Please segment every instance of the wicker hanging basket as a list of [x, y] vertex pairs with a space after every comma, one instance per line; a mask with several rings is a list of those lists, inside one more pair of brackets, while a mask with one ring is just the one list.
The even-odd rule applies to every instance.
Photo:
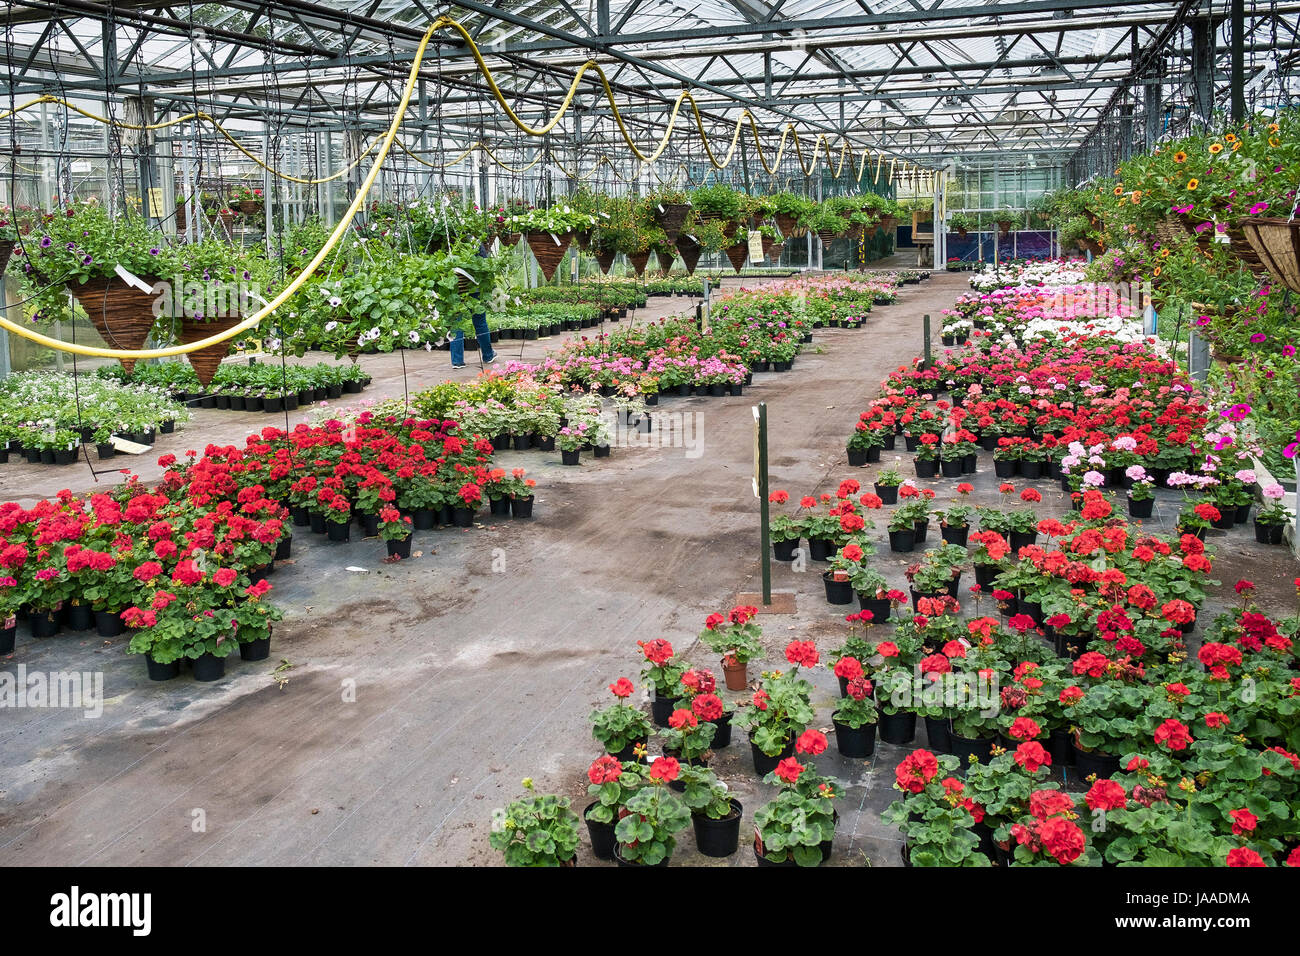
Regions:
[[774, 264], [778, 262], [784, 251], [784, 242], [773, 241], [770, 246], [765, 246], [765, 254]]
[[549, 282], [554, 276], [562, 259], [573, 239], [574, 234], [570, 232], [554, 237], [548, 232], [530, 232], [525, 237], [545, 278]]
[[[110, 348], [137, 350], [142, 348], [154, 327], [157, 317], [154, 312], [155, 297], [128, 284], [116, 276], [109, 278], [97, 278], [84, 283], [69, 283], [68, 288], [81, 305], [91, 322]], [[131, 375], [136, 359], [119, 359], [124, 370]], [[160, 281], [152, 277], [140, 277], [151, 286]]]
[[691, 205], [684, 203], [665, 203], [656, 209], [654, 217], [656, 222], [664, 231], [669, 243], [675, 243], [691, 209]]
[[1269, 270], [1253, 247], [1246, 238], [1243, 228], [1230, 226], [1226, 232], [1231, 250], [1246, 267], [1255, 275], [1267, 275]]
[[819, 230], [817, 234], [822, 243], [824, 251], [829, 251], [830, 247], [836, 236], [835, 231], [827, 229], [828, 230]]
[[665, 277], [670, 272], [674, 258], [673, 254], [666, 252], [655, 252], [661, 272]]
[[742, 269], [748, 256], [749, 247], [747, 241], [742, 241], [729, 246], [724, 250], [735, 271], [739, 273]]
[[610, 269], [617, 253], [611, 249], [597, 249], [592, 254], [603, 274], [608, 275]]
[[648, 249], [626, 256], [633, 266], [636, 274], [639, 277], [643, 276], [651, 254]]
[[511, 249], [517, 246], [523, 235], [516, 232], [505, 232], [499, 237], [502, 244], [503, 250]]
[[580, 250], [585, 252], [589, 249], [593, 231], [589, 230], [580, 230], [575, 233], [576, 242]]
[[0, 240], [0, 272], [3, 272], [11, 256], [15, 243], [8, 240]]
[[790, 214], [782, 213], [778, 213], [775, 217], [777, 226], [783, 236], [789, 238], [795, 236], [798, 228], [796, 218]]
[[1245, 238], [1263, 265], [1273, 277], [1291, 291], [1300, 293], [1300, 220], [1276, 218], [1252, 218], [1242, 219], [1242, 230]]
[[[182, 317], [179, 324], [179, 339], [184, 344], [191, 344], [234, 327], [242, 320], [242, 316], [235, 314], [201, 319]], [[186, 357], [195, 371], [200, 383], [206, 387], [211, 383], [223, 359], [230, 352], [231, 340], [226, 341], [188, 353]]]
[[686, 236], [679, 236], [676, 242], [676, 247], [683, 263], [689, 275], [693, 275], [702, 252], [702, 246], [697, 242], [692, 240]]

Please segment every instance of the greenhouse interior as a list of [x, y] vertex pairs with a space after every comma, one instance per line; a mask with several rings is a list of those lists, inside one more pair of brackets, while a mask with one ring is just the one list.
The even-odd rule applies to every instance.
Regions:
[[[895, 867], [1210, 868], [1300, 866], [1300, 565], [1296, 565], [1300, 419], [1300, 2], [1087, 0], [596, 0], [196, 2], [9, 0], [3, 13], [0, 173], [0, 861], [9, 866]], [[1197, 909], [1232, 924], [1250, 908]]]

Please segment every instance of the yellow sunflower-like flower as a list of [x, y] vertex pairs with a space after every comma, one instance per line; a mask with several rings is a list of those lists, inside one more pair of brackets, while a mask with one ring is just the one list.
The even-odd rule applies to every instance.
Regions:
[[1209, 152], [1212, 154], [1217, 154], [1223, 150], [1223, 144], [1217, 142], [1212, 144], [1209, 148]]
[[1185, 162], [1187, 158], [1187, 154], [1183, 151], [1179, 151], [1174, 154], [1173, 158], [1174, 162], [1180, 164]]
[[1196, 190], [1200, 182], [1194, 178], [1189, 180], [1186, 186], [1187, 190], [1192, 191]]

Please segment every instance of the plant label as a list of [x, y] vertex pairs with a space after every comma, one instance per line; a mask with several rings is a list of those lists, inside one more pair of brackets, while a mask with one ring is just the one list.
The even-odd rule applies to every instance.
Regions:
[[142, 454], [151, 450], [152, 446], [133, 442], [118, 436], [112, 436], [112, 443], [116, 451], [135, 455]]
[[119, 264], [114, 267], [115, 273], [125, 282], [135, 288], [147, 294], [152, 293], [153, 287], [131, 272]]

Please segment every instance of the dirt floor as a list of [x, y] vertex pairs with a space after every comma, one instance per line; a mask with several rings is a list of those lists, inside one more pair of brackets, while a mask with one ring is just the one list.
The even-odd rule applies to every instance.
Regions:
[[[859, 411], [885, 374], [921, 348], [921, 315], [937, 313], [967, 288], [966, 275], [940, 273], [874, 312], [865, 331], [821, 330], [790, 373], [757, 375], [744, 397], [667, 399], [658, 413], [689, 413], [703, 438], [702, 455], [680, 447], [615, 449], [612, 458], [565, 469], [554, 452], [501, 453], [503, 466], [524, 465], [540, 480], [534, 520], [491, 519], [473, 530], [417, 532], [412, 561], [386, 566], [378, 539], [332, 544], [303, 532], [294, 539], [294, 555], [271, 579], [287, 619], [276, 629], [271, 662], [230, 663], [225, 681], [150, 683], [139, 658], [125, 655], [122, 642], [68, 634], [36, 642], [23, 629], [6, 669], [103, 671], [107, 704], [98, 719], [70, 710], [16, 710], [0, 716], [0, 864], [491, 864], [500, 859], [486, 844], [494, 813], [520, 793], [522, 777], [585, 806], [586, 767], [599, 752], [586, 715], [611, 700], [605, 687], [619, 676], [637, 677], [637, 641], [665, 636], [694, 663], [717, 668], [710, 652], [694, 642], [706, 615], [759, 586], [758, 508], [751, 491], [754, 402], [768, 403], [772, 485], [797, 496], [831, 488], [850, 475], [866, 484], [877, 467], [847, 468], [843, 444]], [[845, 787], [832, 865], [899, 865], [898, 833], [879, 821], [902, 749], [880, 743], [872, 761], [843, 761], [832, 749], [814, 762]], [[800, 572], [774, 562], [774, 588], [797, 593], [796, 614], [762, 618], [773, 663], [791, 638], [815, 639], [823, 655], [842, 640], [844, 610], [826, 604], [817, 563]], [[1213, 534], [1224, 593], [1238, 577], [1251, 577], [1277, 612], [1293, 608], [1295, 565], [1281, 548], [1264, 555], [1243, 527]], [[745, 837], [753, 811], [771, 796], [754, 775], [747, 742], [739, 731], [713, 764], [746, 807], [741, 851], [727, 861], [705, 859], [684, 832], [673, 865], [755, 865]], [[155, 454], [239, 439], [274, 416], [211, 411], [155, 450]], [[42, 469], [24, 465], [0, 468], [0, 500], [90, 487], [86, 468]], [[446, 352], [405, 356], [410, 390], [450, 377]], [[363, 357], [377, 381], [360, 399], [401, 393], [400, 356]], [[829, 731], [836, 679], [822, 668], [814, 676], [819, 722]], [[976, 497], [986, 502], [998, 497], [989, 454], [981, 454]], [[881, 520], [879, 564], [899, 587], [906, 558], [889, 554]], [[635, 317], [642, 320], [694, 307], [689, 300], [656, 299]], [[1069, 505], [1043, 481], [1043, 514], [1063, 514]], [[536, 358], [551, 342], [527, 343], [523, 358]], [[944, 500], [954, 480], [934, 482]], [[584, 840], [579, 862], [594, 864]], [[1177, 511], [1163, 502], [1156, 519]]]

